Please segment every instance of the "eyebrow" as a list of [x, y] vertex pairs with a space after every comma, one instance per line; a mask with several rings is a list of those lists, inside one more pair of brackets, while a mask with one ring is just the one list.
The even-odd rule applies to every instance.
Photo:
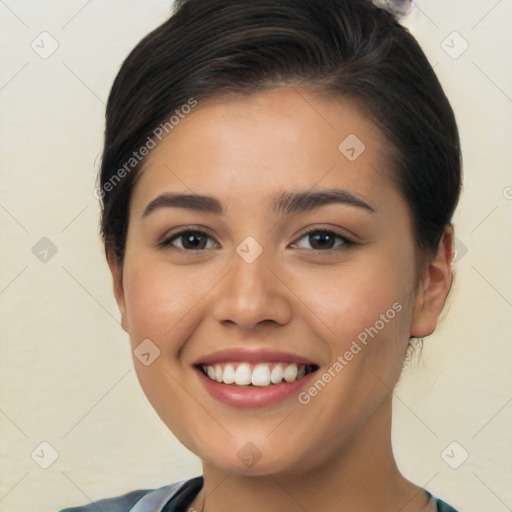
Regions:
[[[282, 193], [273, 198], [273, 211], [278, 214], [285, 215], [308, 211], [330, 204], [338, 203], [363, 209], [376, 214], [376, 208], [361, 198], [345, 190], [328, 188], [330, 189], [296, 191]], [[224, 215], [226, 212], [219, 200], [211, 196], [166, 192], [153, 199], [145, 208], [142, 217], [146, 217], [155, 210], [162, 208], [169, 208], [173, 207], [182, 208], [219, 215]]]

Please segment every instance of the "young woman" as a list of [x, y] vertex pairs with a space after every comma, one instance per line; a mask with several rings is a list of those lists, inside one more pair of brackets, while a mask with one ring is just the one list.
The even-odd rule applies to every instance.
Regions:
[[396, 467], [391, 444], [392, 391], [399, 378], [411, 339], [432, 334], [452, 284], [453, 218], [461, 187], [461, 156], [455, 116], [433, 70], [415, 39], [391, 14], [367, 0], [183, 0], [167, 22], [146, 36], [126, 59], [114, 83], [107, 105], [105, 143], [98, 192], [102, 200], [102, 233], [124, 329], [129, 333], [138, 380], [154, 409], [177, 438], [203, 461], [203, 476], [153, 490], [140, 490], [66, 511], [235, 511], [396, 512], [451, 511], [455, 509], [405, 478]]

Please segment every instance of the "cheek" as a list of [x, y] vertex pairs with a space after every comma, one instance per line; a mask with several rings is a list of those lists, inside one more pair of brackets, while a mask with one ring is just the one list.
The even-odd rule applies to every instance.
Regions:
[[[317, 333], [329, 349], [331, 363], [343, 357], [343, 372], [347, 378], [343, 384], [369, 379], [376, 384], [374, 374], [387, 383], [389, 387], [393, 387], [402, 369], [409, 335], [410, 307], [408, 293], [413, 278], [412, 251], [410, 256], [408, 251], [397, 252], [393, 244], [363, 253], [349, 264], [333, 269], [328, 273], [317, 272], [295, 277], [295, 283], [291, 286], [314, 313], [314, 324], [318, 326]], [[363, 367], [372, 371], [360, 372]]]
[[363, 261], [353, 265], [342, 267], [337, 271], [317, 279], [312, 275], [303, 279], [297, 278], [295, 286], [300, 290], [300, 295], [310, 307], [323, 322], [331, 335], [338, 339], [343, 340], [356, 337], [367, 328], [378, 322], [378, 328], [382, 330], [381, 316], [384, 316], [385, 325], [390, 324], [386, 320], [396, 323], [402, 321], [403, 317], [398, 310], [404, 310], [404, 303], [407, 276], [405, 272], [400, 272], [398, 265], [383, 264], [378, 261]]
[[154, 261], [150, 262], [146, 259], [140, 258], [140, 261], [145, 261], [145, 265], [127, 264], [125, 276], [125, 292], [128, 322], [132, 341], [136, 342], [139, 337], [161, 340], [169, 337], [172, 331], [179, 328], [182, 320], [194, 307], [200, 301], [201, 291], [201, 271], [197, 268], [193, 271], [178, 267], [173, 268]]
[[[133, 252], [125, 263], [125, 278], [124, 282], [129, 332], [135, 370], [140, 384], [149, 401], [164, 423], [185, 443], [189, 437], [188, 426], [195, 424], [195, 420], [187, 416], [191, 409], [198, 416], [198, 410], [189, 404], [190, 398], [185, 389], [180, 371], [176, 364], [179, 360], [181, 346], [185, 344], [197, 321], [198, 305], [205, 292], [202, 287], [206, 285], [199, 266], [195, 269], [170, 266], [149, 257], [138, 256]], [[148, 365], [143, 364], [136, 356], [137, 347], [147, 338], [160, 349], [159, 355]]]

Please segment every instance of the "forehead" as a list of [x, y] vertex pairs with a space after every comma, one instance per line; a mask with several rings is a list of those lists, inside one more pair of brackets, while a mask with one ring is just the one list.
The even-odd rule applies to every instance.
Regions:
[[390, 180], [385, 178], [391, 171], [391, 152], [384, 136], [373, 122], [359, 113], [356, 107], [348, 100], [320, 98], [306, 89], [287, 87], [245, 97], [218, 98], [200, 104], [175, 125], [169, 135], [153, 149], [146, 161], [132, 198], [133, 208], [139, 213], [154, 195], [167, 189], [216, 195], [232, 204], [240, 204], [248, 208], [258, 208], [266, 197], [274, 197], [276, 192], [292, 189], [310, 189], [315, 186], [328, 187], [342, 187], [366, 197], [382, 198], [384, 190], [392, 188]]

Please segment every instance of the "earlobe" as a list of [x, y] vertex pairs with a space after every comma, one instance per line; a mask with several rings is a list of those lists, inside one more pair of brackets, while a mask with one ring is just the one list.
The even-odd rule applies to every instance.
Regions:
[[123, 282], [123, 271], [122, 264], [118, 262], [114, 254], [110, 253], [107, 258], [108, 263], [113, 279], [113, 290], [116, 301], [121, 314], [121, 325], [124, 331], [128, 332], [128, 325], [126, 317], [126, 307]]
[[442, 236], [436, 253], [423, 273], [417, 288], [414, 310], [410, 328], [410, 335], [417, 338], [422, 338], [429, 335], [435, 330], [439, 316], [440, 315], [450, 289], [452, 278], [452, 270], [451, 265], [453, 257], [453, 228], [447, 225]]

